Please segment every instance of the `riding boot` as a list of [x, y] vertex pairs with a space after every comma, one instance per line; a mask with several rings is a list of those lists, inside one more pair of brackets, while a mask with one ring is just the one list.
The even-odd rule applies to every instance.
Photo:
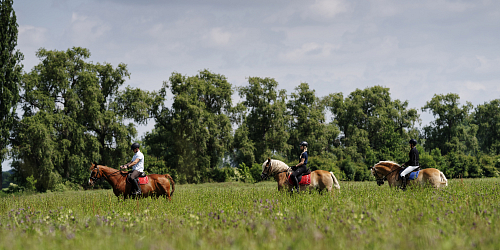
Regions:
[[300, 193], [300, 189], [299, 182], [297, 177], [295, 177], [295, 184], [296, 192], [299, 193]]
[[143, 193], [142, 192], [140, 186], [139, 181], [138, 179], [134, 179], [135, 192], [134, 190], [133, 194], [135, 195], [139, 195]]
[[402, 179], [402, 184], [401, 189], [404, 191], [406, 191], [407, 180], [406, 176], [401, 177]]

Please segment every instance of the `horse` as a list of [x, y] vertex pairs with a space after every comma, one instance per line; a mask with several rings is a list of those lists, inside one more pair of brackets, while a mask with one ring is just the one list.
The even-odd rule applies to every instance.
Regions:
[[[372, 174], [376, 179], [377, 183], [379, 186], [384, 184], [384, 179], [388, 182], [390, 187], [402, 187], [402, 178], [400, 177], [400, 173], [403, 169], [400, 165], [394, 162], [390, 161], [381, 161], [370, 168]], [[433, 168], [427, 168], [419, 171], [417, 178], [413, 180], [408, 181], [407, 185], [420, 185], [422, 186], [429, 185], [437, 189], [442, 187], [446, 187], [448, 182], [444, 174], [440, 170]]]
[[[262, 164], [262, 171], [261, 176], [262, 180], [267, 179], [271, 174], [278, 183], [278, 190], [281, 191], [286, 185], [290, 191], [292, 191], [293, 186], [289, 183], [288, 178], [293, 171], [288, 165], [283, 162], [279, 160], [273, 160], [269, 159]], [[328, 192], [331, 192], [333, 185], [336, 189], [340, 189], [340, 185], [333, 172], [329, 172], [324, 170], [316, 170], [311, 172], [310, 177], [310, 184], [306, 185], [300, 185], [300, 190], [303, 191], [307, 190], [311, 191], [314, 189], [318, 189], [320, 192], [326, 188]]]
[[[124, 198], [135, 197], [131, 194], [132, 188], [132, 184], [127, 182], [127, 178], [128, 172], [118, 170], [105, 166], [92, 163], [90, 169], [90, 176], [88, 184], [92, 187], [97, 180], [104, 178], [113, 188], [114, 193], [118, 198], [122, 194]], [[139, 197], [148, 197], [150, 196], [158, 198], [160, 196], [166, 196], [170, 202], [175, 189], [175, 184], [172, 178], [169, 174], [162, 175], [156, 174], [152, 174], [147, 176], [149, 179], [149, 183], [140, 185], [142, 193]]]

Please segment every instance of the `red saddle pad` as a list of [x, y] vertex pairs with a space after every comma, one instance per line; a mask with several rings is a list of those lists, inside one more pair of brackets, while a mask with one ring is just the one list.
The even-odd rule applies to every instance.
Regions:
[[[306, 175], [303, 175], [301, 181], [300, 180], [299, 185], [310, 185], [311, 181], [310, 178], [310, 174]], [[290, 185], [294, 185], [293, 181], [291, 179], [291, 174], [288, 178], [288, 180], [290, 184]]]
[[139, 177], [139, 184], [143, 184], [141, 185], [147, 184], [149, 183], [149, 179], [147, 175], [146, 177]]

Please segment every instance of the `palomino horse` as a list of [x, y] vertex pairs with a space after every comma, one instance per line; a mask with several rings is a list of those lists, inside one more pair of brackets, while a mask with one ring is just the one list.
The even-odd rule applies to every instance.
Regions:
[[[402, 183], [402, 178], [400, 177], [400, 173], [403, 169], [400, 165], [394, 162], [390, 161], [380, 161], [371, 168], [371, 173], [376, 179], [378, 186], [384, 184], [384, 179], [388, 182], [390, 187], [401, 187]], [[421, 169], [417, 178], [413, 180], [408, 181], [407, 185], [410, 186], [419, 184], [423, 186], [425, 185], [429, 185], [435, 188], [438, 188], [447, 186], [447, 180], [443, 173], [439, 170], [434, 168]]]
[[[271, 160], [269, 157], [268, 160], [264, 162], [262, 166], [263, 170], [260, 177], [264, 180], [268, 178], [269, 176], [273, 176], [278, 183], [278, 190], [282, 190], [285, 185], [291, 192], [293, 186], [289, 184], [288, 179], [289, 175], [292, 173], [292, 169], [288, 165], [283, 162], [279, 160]], [[339, 183], [333, 173], [323, 170], [318, 170], [311, 172], [310, 177], [311, 183], [308, 185], [300, 185], [300, 191], [317, 189], [321, 192], [325, 188], [330, 192], [333, 185], [336, 189], [340, 189]]]
[[[93, 163], [90, 168], [90, 174], [89, 185], [93, 186], [98, 179], [104, 178], [113, 188], [114, 193], [118, 198], [121, 194], [125, 198], [131, 197], [132, 184], [127, 182], [127, 178], [128, 172], [118, 170], [105, 166]], [[156, 174], [148, 175], [149, 180], [149, 184], [140, 185], [142, 192], [141, 197], [156, 196], [156, 197], [165, 196], [170, 200], [175, 189], [173, 180], [171, 176], [167, 174], [163, 175]]]

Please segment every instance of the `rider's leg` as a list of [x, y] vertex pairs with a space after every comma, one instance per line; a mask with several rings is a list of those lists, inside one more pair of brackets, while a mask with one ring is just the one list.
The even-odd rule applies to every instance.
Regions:
[[400, 176], [402, 179], [402, 185], [401, 189], [405, 190], [406, 188], [407, 182], [406, 175], [410, 173], [414, 170], [418, 168], [420, 166], [409, 166], [403, 170], [400, 175]]
[[306, 167], [299, 167], [299, 168], [295, 170], [292, 174], [293, 179], [295, 186], [295, 187], [297, 190], [297, 192], [300, 192], [300, 187], [298, 179], [307, 169]]
[[137, 178], [139, 177], [140, 173], [139, 171], [135, 170], [131, 172], [128, 177], [131, 184], [133, 188], [132, 192], [130, 193], [135, 194], [140, 193], [141, 191]]

